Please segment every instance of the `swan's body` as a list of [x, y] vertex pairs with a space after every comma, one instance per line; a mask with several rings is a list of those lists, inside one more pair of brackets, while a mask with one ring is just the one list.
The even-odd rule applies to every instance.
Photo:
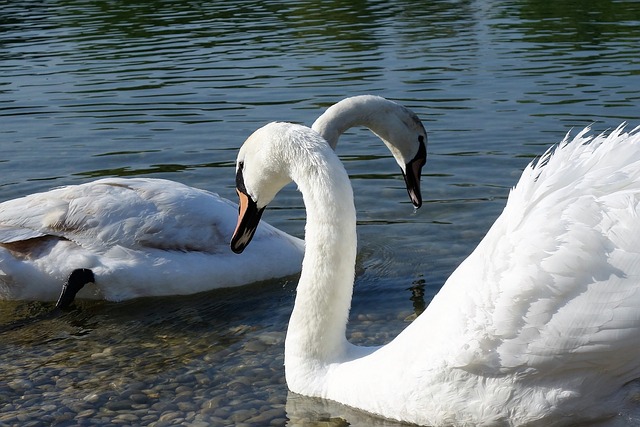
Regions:
[[[425, 311], [389, 344], [376, 348], [356, 347], [344, 338], [352, 291], [356, 248], [355, 217], [351, 187], [340, 162], [320, 137], [300, 126], [278, 123], [256, 130], [239, 151], [237, 172], [242, 204], [262, 211], [282, 185], [293, 179], [301, 190], [307, 210], [306, 250], [295, 303], [285, 342], [285, 369], [288, 388], [297, 393], [329, 399], [385, 417], [425, 425], [560, 425], [610, 417], [631, 409], [638, 398], [640, 368], [640, 127], [627, 134], [619, 128], [607, 136], [585, 137], [586, 130], [527, 168], [510, 196], [506, 208], [474, 252], [455, 271]], [[251, 238], [243, 230], [248, 221], [243, 214], [231, 243], [234, 250], [242, 250]]]
[[[65, 187], [0, 203], [0, 299], [25, 300], [55, 300], [60, 295], [59, 304], [69, 305], [80, 288], [79, 297], [117, 301], [144, 296], [187, 294], [223, 287], [237, 286], [299, 272], [304, 248], [303, 241], [267, 225], [258, 230], [259, 245], [243, 257], [233, 256], [227, 245], [237, 218], [237, 205], [212, 193], [167, 180], [108, 178], [84, 184]], [[420, 120], [410, 111], [400, 105], [380, 97], [364, 95], [345, 99], [327, 110], [318, 120], [318, 132], [327, 135], [335, 148], [340, 134], [352, 126], [368, 126], [390, 147], [404, 174], [411, 199], [417, 207], [421, 202], [419, 186], [420, 171], [424, 163], [426, 134]], [[89, 273], [80, 279], [71, 273], [78, 270]]]
[[3, 242], [0, 248], [0, 294], [4, 299], [55, 300], [60, 294], [62, 284], [73, 270], [79, 267], [91, 269], [98, 280], [95, 286], [87, 286], [79, 293], [79, 297], [96, 298], [117, 301], [136, 297], [195, 293], [220, 286], [237, 286], [268, 278], [297, 273], [304, 248], [304, 242], [267, 224], [259, 230], [261, 248], [251, 253], [246, 261], [258, 269], [255, 273], [234, 270], [238, 260], [222, 243], [232, 233], [238, 206], [215, 194], [167, 180], [137, 178], [131, 179], [107, 178], [80, 185], [65, 187], [8, 201], [0, 205], [0, 234]]

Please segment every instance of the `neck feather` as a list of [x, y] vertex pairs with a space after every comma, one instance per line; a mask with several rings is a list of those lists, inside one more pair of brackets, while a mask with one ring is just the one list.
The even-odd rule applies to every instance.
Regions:
[[303, 195], [307, 213], [305, 235], [305, 255], [294, 308], [290, 321], [285, 346], [285, 364], [288, 369], [302, 364], [320, 366], [342, 357], [347, 347], [345, 332], [352, 295], [356, 252], [356, 216], [351, 187], [346, 172], [337, 157], [333, 156], [328, 159], [329, 164], [305, 169], [293, 177]]
[[383, 98], [372, 96], [361, 96], [346, 99], [330, 107], [313, 123], [312, 128], [327, 140], [332, 148], [336, 148], [340, 135], [350, 128], [357, 126], [364, 126], [372, 130], [374, 133], [379, 134], [377, 130], [377, 117], [387, 108], [393, 104]]

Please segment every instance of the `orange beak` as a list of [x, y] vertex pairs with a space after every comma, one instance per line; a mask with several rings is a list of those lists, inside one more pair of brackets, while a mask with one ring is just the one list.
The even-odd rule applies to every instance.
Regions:
[[239, 213], [237, 225], [231, 239], [230, 246], [233, 252], [241, 254], [252, 239], [258, 226], [264, 208], [258, 209], [257, 205], [247, 194], [240, 190], [236, 189], [239, 199]]

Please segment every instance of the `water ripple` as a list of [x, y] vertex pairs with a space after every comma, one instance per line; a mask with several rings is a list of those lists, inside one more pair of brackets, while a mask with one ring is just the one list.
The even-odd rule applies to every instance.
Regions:
[[[407, 198], [399, 168], [370, 133], [353, 129], [342, 137], [338, 151], [352, 179], [358, 209], [359, 237], [358, 272], [349, 337], [357, 343], [385, 343], [403, 328], [416, 312], [416, 287], [424, 291], [425, 305], [486, 232], [526, 163], [575, 128], [592, 124], [596, 133], [626, 120], [637, 125], [640, 96], [640, 3], [634, 2], [452, 1], [424, 2], [414, 0], [351, 2], [278, 1], [180, 2], [165, 0], [115, 2], [106, 0], [46, 1], [14, 0], [0, 7], [0, 200], [99, 177], [141, 175], [167, 178], [219, 192], [233, 200], [233, 168], [237, 148], [252, 131], [272, 119], [310, 124], [329, 105], [346, 96], [370, 92], [393, 98], [415, 110], [429, 128], [429, 158], [423, 179], [424, 208], [415, 213]], [[5, 350], [0, 356], [0, 424], [152, 423], [301, 425], [313, 411], [344, 415], [354, 425], [393, 425], [359, 414], [347, 413], [311, 399], [288, 399], [282, 368], [283, 337], [295, 293], [295, 278], [239, 290], [171, 299], [143, 300], [120, 304], [80, 302], [80, 311], [1, 333]], [[292, 188], [286, 188], [265, 213], [268, 222], [302, 237], [305, 215], [299, 194]], [[0, 302], [0, 326], [46, 312], [48, 304]]]

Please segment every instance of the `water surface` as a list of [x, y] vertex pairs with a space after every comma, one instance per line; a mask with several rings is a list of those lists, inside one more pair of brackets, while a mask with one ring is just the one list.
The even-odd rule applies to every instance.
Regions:
[[[211, 190], [235, 201], [233, 164], [238, 147], [253, 130], [274, 119], [310, 124], [328, 106], [347, 96], [369, 93], [388, 97], [409, 106], [424, 120], [429, 132], [429, 158], [423, 179], [424, 207], [415, 213], [408, 200], [398, 168], [381, 143], [366, 130], [354, 130], [343, 136], [338, 149], [354, 184], [359, 222], [359, 264], [349, 334], [354, 343], [377, 344], [388, 342], [439, 289], [453, 269], [470, 253], [500, 212], [523, 167], [570, 131], [589, 125], [598, 133], [626, 121], [632, 126], [640, 125], [640, 3], [620, 1], [459, 1], [255, 2], [51, 0], [50, 2], [0, 1], [0, 200], [107, 176], [146, 176], [164, 178]], [[51, 309], [48, 302], [0, 302], [3, 350], [0, 354], [0, 424], [25, 426], [114, 424], [141, 425], [345, 425], [395, 425], [342, 407], [288, 394], [282, 368], [283, 339], [294, 296], [296, 277], [236, 289], [213, 291], [202, 295], [112, 303], [79, 301], [77, 310], [63, 316], [7, 329], [15, 323]], [[293, 185], [277, 197], [264, 219], [293, 235], [303, 236], [305, 209]]]

